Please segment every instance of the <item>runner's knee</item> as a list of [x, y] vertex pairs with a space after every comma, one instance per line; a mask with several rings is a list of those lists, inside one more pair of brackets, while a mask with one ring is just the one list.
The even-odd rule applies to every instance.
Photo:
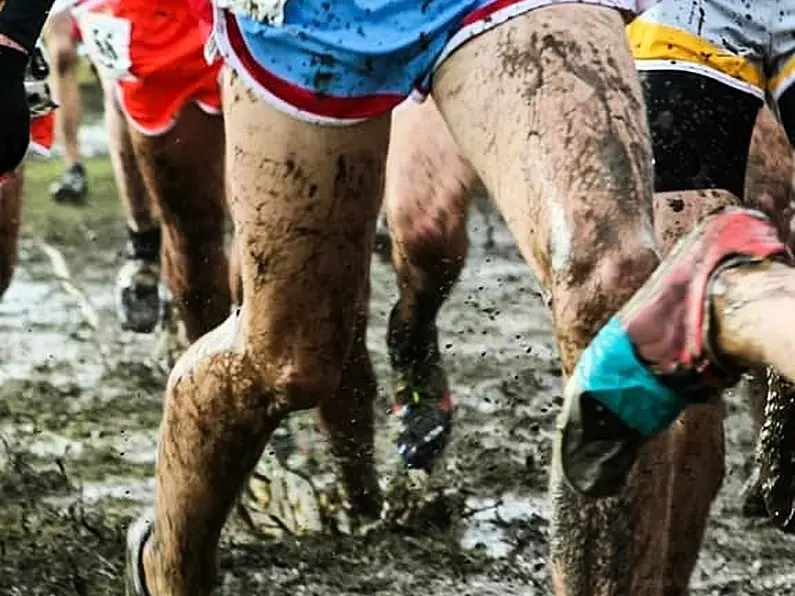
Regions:
[[393, 117], [393, 127], [387, 171], [385, 206], [391, 234], [397, 250], [398, 264], [402, 261], [430, 272], [457, 277], [463, 264], [463, 256], [467, 248], [466, 218], [472, 189], [478, 179], [472, 167], [464, 158], [432, 101], [427, 102]]
[[560, 348], [564, 371], [570, 372], [581, 351], [611, 315], [618, 311], [651, 274], [659, 262], [651, 232], [638, 231], [634, 233], [626, 229], [620, 231], [620, 240], [611, 247], [599, 248], [593, 246], [588, 250], [583, 242], [582, 249], [573, 251], [565, 267], [559, 269], [554, 273], [552, 288], [552, 314]]
[[466, 211], [468, 204], [467, 190], [458, 185], [434, 190], [434, 197], [425, 197], [425, 202], [418, 200], [399, 201], [389, 209], [387, 214], [396, 254], [396, 263], [399, 269], [403, 266], [416, 267], [434, 277], [434, 281], [442, 285], [453, 283], [462, 269], [468, 244], [466, 229]]
[[346, 354], [338, 358], [318, 356], [317, 351], [303, 348], [300, 339], [292, 335], [269, 341], [264, 338], [263, 327], [269, 323], [267, 315], [253, 316], [250, 310], [252, 304], [247, 304], [231, 315], [221, 324], [197, 339], [178, 359], [170, 374], [168, 384], [169, 390], [189, 375], [211, 375], [222, 383], [229, 382], [240, 388], [242, 393], [267, 396], [267, 403], [251, 404], [252, 408], [266, 407], [274, 413], [284, 414], [291, 411], [315, 408], [338, 389]]
[[66, 76], [74, 72], [76, 68], [78, 59], [77, 50], [70, 38], [62, 36], [58, 36], [53, 41], [49, 49], [52, 56], [52, 62], [56, 75], [60, 77]]
[[250, 353], [253, 362], [278, 362], [264, 372], [261, 381], [284, 399], [289, 410], [303, 410], [315, 408], [335, 393], [338, 388], [344, 365], [344, 358], [319, 358], [309, 353], [296, 354], [287, 359], [270, 359], [256, 343], [253, 343]]
[[[289, 410], [301, 410], [314, 408], [337, 391], [344, 366], [353, 343], [354, 312], [351, 318], [340, 314], [332, 319], [319, 313], [328, 309], [319, 299], [315, 318], [296, 315], [293, 303], [282, 298], [275, 302], [273, 294], [252, 293], [245, 296], [239, 317], [238, 344], [252, 362], [257, 363], [258, 382], [276, 393]], [[280, 283], [286, 290], [288, 284]]]

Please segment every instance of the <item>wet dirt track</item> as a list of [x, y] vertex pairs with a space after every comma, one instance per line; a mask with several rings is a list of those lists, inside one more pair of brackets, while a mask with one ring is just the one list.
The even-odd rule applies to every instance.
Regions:
[[[82, 211], [49, 207], [43, 188], [53, 166], [38, 164], [31, 169], [19, 271], [0, 308], [0, 595], [120, 595], [125, 524], [151, 497], [155, 440], [165, 374], [152, 360], [155, 338], [117, 332], [111, 293], [124, 231], [106, 160], [98, 158], [88, 164], [94, 190], [89, 207]], [[547, 514], [544, 492], [552, 424], [559, 403], [560, 383], [547, 313], [528, 269], [516, 254], [506, 230], [498, 226], [495, 250], [483, 251], [483, 220], [475, 213], [470, 222], [473, 244], [465, 274], [440, 320], [443, 349], [458, 406], [455, 440], [449, 452], [450, 484], [464, 501], [447, 529], [377, 530], [362, 538], [319, 536], [275, 542], [256, 539], [235, 519], [224, 537], [220, 594], [325, 595], [381, 594], [542, 595], [550, 593], [545, 565]], [[740, 400], [731, 395], [727, 417], [729, 469], [693, 583], [693, 594], [786, 594], [795, 592], [795, 539], [739, 517], [738, 493], [745, 475], [744, 460], [751, 447], [749, 420]], [[369, 342], [382, 387], [377, 406], [383, 430], [387, 405], [384, 324], [396, 292], [390, 266], [374, 261], [372, 313]], [[42, 242], [60, 249], [70, 268], [73, 282], [88, 298], [101, 323], [94, 331], [54, 273]], [[385, 432], [380, 432], [379, 459], [386, 474], [395, 458]], [[317, 448], [314, 431], [301, 440]]]

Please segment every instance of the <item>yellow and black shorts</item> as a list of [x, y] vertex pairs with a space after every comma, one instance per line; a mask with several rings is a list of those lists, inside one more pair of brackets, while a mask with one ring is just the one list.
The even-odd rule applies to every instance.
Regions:
[[767, 100], [774, 104], [791, 140], [795, 137], [795, 0], [661, 0], [639, 15], [627, 28], [628, 39], [644, 89], [654, 149], [657, 190], [681, 190], [687, 188], [724, 188], [741, 196], [750, 138], [759, 108]]

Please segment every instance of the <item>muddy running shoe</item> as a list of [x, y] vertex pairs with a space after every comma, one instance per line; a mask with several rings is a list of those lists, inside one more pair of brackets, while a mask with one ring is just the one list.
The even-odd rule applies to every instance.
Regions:
[[126, 249], [125, 262], [117, 275], [116, 286], [116, 300], [117, 314], [123, 329], [139, 333], [151, 333], [156, 327], [161, 315], [160, 264], [159, 260], [160, 246], [160, 228], [145, 232], [137, 232], [129, 231], [129, 239]]
[[129, 527], [127, 535], [125, 575], [125, 596], [152, 596], [146, 586], [143, 562], [143, 549], [152, 532], [153, 522], [153, 512], [149, 511], [140, 517]]
[[53, 183], [50, 189], [50, 193], [53, 200], [57, 203], [77, 205], [84, 205], [88, 192], [88, 186], [85, 168], [83, 165], [78, 163], [71, 166], [63, 173], [61, 179]]
[[635, 460], [638, 448], [649, 438], [666, 429], [688, 405], [708, 399], [711, 389], [721, 389], [736, 383], [741, 371], [721, 362], [710, 348], [708, 301], [713, 280], [722, 270], [768, 259], [790, 259], [789, 251], [778, 239], [775, 228], [765, 216], [758, 212], [740, 209], [727, 209], [708, 216], [677, 244], [651, 277], [620, 312], [606, 324], [583, 353], [565, 390], [563, 409], [558, 420], [558, 439], [564, 476], [575, 489], [590, 496], [609, 496], [620, 490]]
[[393, 373], [394, 392], [393, 413], [400, 420], [401, 430], [396, 443], [398, 454], [409, 469], [418, 469], [430, 472], [433, 465], [442, 455], [449, 441], [452, 429], [452, 403], [446, 375], [442, 366], [438, 348], [435, 327], [432, 331], [432, 337], [424, 342], [410, 343], [401, 327], [397, 315], [399, 304], [391, 312], [388, 335], [388, 345]]

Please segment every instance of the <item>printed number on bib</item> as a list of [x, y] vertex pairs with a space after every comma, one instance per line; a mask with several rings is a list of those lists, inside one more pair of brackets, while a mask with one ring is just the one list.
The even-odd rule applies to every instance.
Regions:
[[104, 14], [88, 12], [80, 15], [79, 20], [80, 27], [88, 52], [90, 59], [94, 62], [96, 67], [114, 79], [124, 78], [130, 76], [131, 61], [130, 52], [131, 24], [129, 20], [118, 18]]

